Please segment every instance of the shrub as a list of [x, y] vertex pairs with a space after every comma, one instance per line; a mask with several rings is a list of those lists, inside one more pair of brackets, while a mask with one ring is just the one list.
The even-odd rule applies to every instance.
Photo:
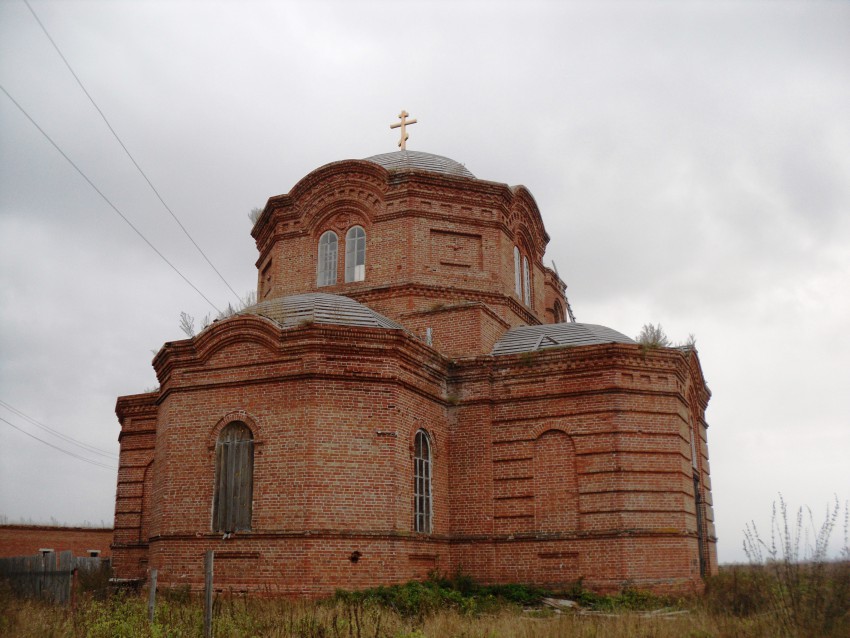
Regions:
[[654, 348], [669, 347], [672, 345], [670, 340], [665, 333], [660, 323], [656, 326], [650, 323], [644, 325], [636, 339], [639, 344], [646, 348]]
[[850, 636], [850, 549], [847, 542], [847, 507], [845, 503], [845, 541], [840, 561], [830, 561], [828, 554], [830, 538], [841, 516], [841, 508], [836, 497], [834, 504], [828, 505], [823, 523], [817, 525], [810, 509], [800, 507], [794, 517], [780, 494], [778, 508], [774, 502], [769, 542], [761, 537], [754, 523], [747, 525], [744, 535], [744, 550], [751, 563], [751, 572], [744, 578], [733, 574], [732, 592], [716, 583], [708, 589], [716, 596], [726, 596], [738, 614], [747, 615], [763, 610], [773, 615], [778, 626], [784, 635]]
[[356, 602], [383, 606], [405, 617], [421, 619], [443, 609], [452, 609], [463, 614], [476, 614], [492, 611], [504, 605], [530, 606], [539, 603], [542, 598], [550, 596], [551, 592], [538, 587], [516, 584], [483, 586], [477, 583], [470, 576], [459, 571], [452, 578], [434, 573], [425, 581], [411, 581], [401, 585], [384, 586], [355, 592], [337, 591], [333, 600], [349, 604]]
[[581, 579], [568, 590], [564, 594], [567, 598], [576, 602], [582, 607], [597, 611], [615, 612], [626, 611], [645, 611], [674, 606], [679, 606], [679, 602], [665, 596], [660, 596], [628, 586], [624, 587], [620, 593], [615, 595], [598, 594], [584, 588]]
[[720, 614], [728, 613], [737, 618], [744, 618], [763, 613], [768, 609], [769, 599], [765, 570], [763, 565], [734, 565], [721, 567], [717, 575], [709, 577], [706, 582], [705, 602], [711, 613]]

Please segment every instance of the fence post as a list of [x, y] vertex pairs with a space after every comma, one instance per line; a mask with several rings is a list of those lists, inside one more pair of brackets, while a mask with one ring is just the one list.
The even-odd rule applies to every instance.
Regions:
[[76, 593], [78, 582], [78, 568], [74, 566], [69, 577], [69, 588], [70, 604], [72, 612], [76, 612]]
[[213, 581], [214, 551], [209, 549], [205, 554], [204, 568], [205, 574], [205, 596], [204, 619], [204, 638], [212, 638], [213, 634], [212, 616], [213, 608]]
[[156, 568], [150, 570], [149, 594], [148, 607], [148, 612], [149, 622], [153, 623], [155, 615], [155, 604], [158, 572]]

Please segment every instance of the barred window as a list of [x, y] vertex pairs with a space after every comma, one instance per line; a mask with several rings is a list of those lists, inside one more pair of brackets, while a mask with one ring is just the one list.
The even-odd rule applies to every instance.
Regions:
[[338, 239], [336, 234], [332, 231], [327, 231], [321, 237], [319, 241], [318, 253], [317, 276], [317, 286], [322, 287], [336, 284], [337, 280]]
[[347, 232], [345, 242], [345, 282], [350, 282], [363, 281], [365, 276], [366, 235], [363, 228], [359, 226], [354, 226]]
[[415, 532], [430, 533], [432, 529], [432, 495], [431, 478], [432, 474], [431, 445], [426, 431], [420, 430], [416, 434], [414, 444], [414, 528]]
[[253, 485], [253, 468], [254, 446], [253, 435], [247, 424], [237, 421], [229, 424], [220, 432], [216, 445], [216, 469], [213, 511], [213, 531], [228, 533], [251, 529]]

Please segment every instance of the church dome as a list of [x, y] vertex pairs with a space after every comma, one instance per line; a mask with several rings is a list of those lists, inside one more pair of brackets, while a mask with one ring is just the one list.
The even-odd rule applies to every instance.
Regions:
[[308, 293], [276, 298], [256, 304], [243, 310], [239, 314], [251, 314], [265, 317], [273, 321], [283, 328], [290, 328], [309, 323], [328, 324], [363, 327], [374, 327], [403, 330], [401, 325], [374, 311], [362, 304], [345, 296], [323, 293]]
[[634, 340], [610, 328], [600, 325], [576, 323], [557, 323], [531, 326], [521, 326], [510, 329], [494, 346], [491, 355], [505, 355], [561, 347], [596, 345], [614, 343], [635, 344]]
[[375, 163], [389, 170], [418, 170], [460, 177], [475, 178], [473, 174], [461, 163], [446, 157], [429, 153], [404, 150], [381, 154], [365, 158], [365, 160]]

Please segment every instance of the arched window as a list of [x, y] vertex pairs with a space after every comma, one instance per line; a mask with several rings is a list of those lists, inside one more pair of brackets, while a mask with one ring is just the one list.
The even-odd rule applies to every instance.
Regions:
[[350, 282], [363, 281], [365, 277], [366, 234], [363, 228], [359, 226], [354, 226], [346, 233], [345, 246], [345, 282]]
[[518, 299], [522, 299], [522, 285], [521, 264], [521, 260], [519, 248], [515, 245], [514, 250], [514, 263], [515, 285], [515, 293]]
[[431, 444], [425, 431], [419, 430], [416, 434], [414, 444], [414, 528], [415, 532], [430, 533], [432, 529], [432, 490], [431, 486], [432, 466]]
[[523, 255], [522, 258], [523, 290], [523, 300], [526, 305], [531, 306], [531, 301], [530, 276], [529, 265], [527, 256]]
[[338, 237], [333, 231], [327, 231], [321, 237], [319, 241], [317, 272], [317, 284], [319, 287], [323, 286], [334, 285], [337, 281]]
[[244, 423], [237, 421], [229, 424], [223, 428], [216, 442], [216, 461], [215, 488], [213, 510], [213, 531], [228, 533], [251, 529], [253, 485], [253, 470], [254, 444], [252, 432]]

